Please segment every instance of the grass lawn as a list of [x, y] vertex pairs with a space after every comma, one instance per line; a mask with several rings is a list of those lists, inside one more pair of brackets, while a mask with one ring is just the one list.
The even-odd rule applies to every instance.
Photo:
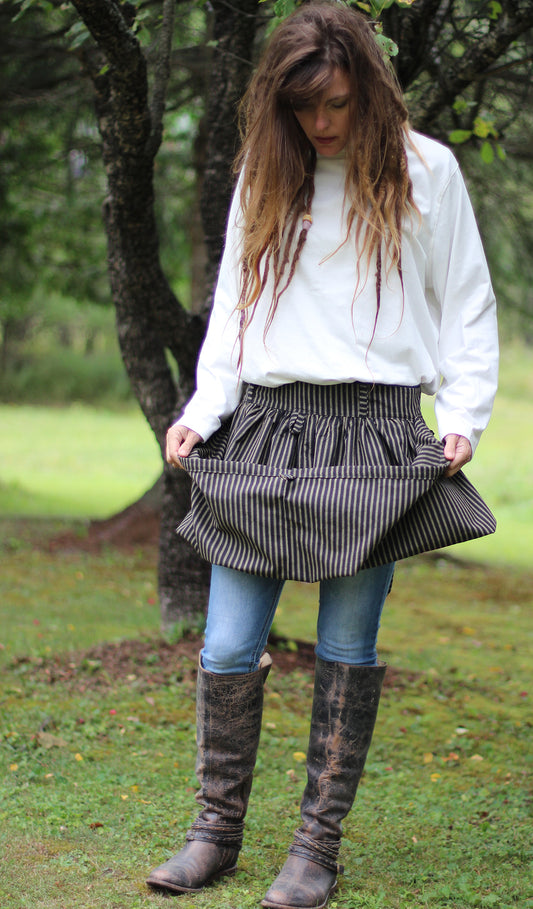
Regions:
[[[175, 668], [163, 682], [156, 677], [161, 655], [155, 585], [155, 552], [89, 554], [76, 552], [53, 554], [38, 545], [59, 526], [4, 520], [0, 606], [0, 715], [0, 848], [4, 859], [0, 879], [0, 907], [7, 909], [142, 909], [170, 906], [169, 900], [145, 889], [145, 873], [177, 849], [194, 814], [194, 652], [176, 659]], [[387, 606], [381, 636], [381, 655], [395, 671], [384, 692], [376, 733], [355, 809], [345, 823], [342, 859], [347, 868], [330, 909], [445, 909], [525, 907], [533, 896], [531, 828], [531, 704], [532, 574], [491, 566], [469, 569], [459, 564], [416, 559], [400, 564]], [[267, 686], [263, 733], [243, 852], [236, 877], [194, 896], [181, 896], [175, 904], [184, 909], [243, 909], [257, 905], [283, 862], [297, 816], [302, 786], [312, 679], [305, 671], [282, 676], [274, 664]], [[312, 585], [289, 584], [282, 599], [276, 630], [294, 637], [313, 638], [316, 590]], [[111, 671], [87, 647], [130, 638], [149, 642], [142, 665]], [[60, 659], [71, 675], [63, 681], [54, 661]]]
[[161, 468], [161, 459], [156, 439], [139, 409], [106, 410], [82, 404], [75, 404], [62, 407], [47, 408], [24, 405], [0, 405], [0, 423], [2, 430], [0, 441], [0, 516], [50, 516], [86, 518], [105, 518], [128, 505], [148, 489], [159, 475]]

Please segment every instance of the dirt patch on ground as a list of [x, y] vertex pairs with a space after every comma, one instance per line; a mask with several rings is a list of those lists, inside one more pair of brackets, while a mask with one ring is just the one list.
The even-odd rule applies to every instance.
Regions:
[[85, 534], [81, 535], [74, 530], [68, 530], [53, 536], [48, 542], [47, 548], [52, 552], [69, 551], [83, 551], [97, 554], [107, 547], [111, 547], [126, 551], [139, 548], [156, 549], [159, 541], [160, 513], [152, 508], [145, 505], [141, 501], [130, 506], [123, 511], [105, 520], [93, 520], [88, 523]]
[[[188, 634], [174, 644], [163, 639], [143, 640], [126, 640], [116, 643], [104, 643], [85, 650], [34, 660], [25, 657], [15, 660], [16, 665], [32, 662], [31, 670], [35, 680], [79, 691], [96, 690], [105, 690], [122, 683], [129, 683], [149, 687], [167, 685], [188, 680], [192, 681], [196, 678], [198, 655], [202, 642], [200, 636]], [[272, 634], [267, 648], [273, 659], [276, 673], [286, 675], [296, 671], [313, 674], [315, 659], [313, 644], [305, 641], [290, 641]], [[389, 666], [385, 682], [387, 687], [402, 688], [414, 681], [416, 676], [412, 673], [404, 673]]]

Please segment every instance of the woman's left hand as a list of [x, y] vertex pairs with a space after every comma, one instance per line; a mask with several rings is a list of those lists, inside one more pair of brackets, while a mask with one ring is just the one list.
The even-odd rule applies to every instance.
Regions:
[[445, 444], [444, 453], [445, 458], [450, 462], [444, 474], [445, 477], [450, 477], [457, 473], [462, 467], [472, 459], [472, 448], [470, 442], [465, 437], [455, 434], [448, 434], [444, 439]]

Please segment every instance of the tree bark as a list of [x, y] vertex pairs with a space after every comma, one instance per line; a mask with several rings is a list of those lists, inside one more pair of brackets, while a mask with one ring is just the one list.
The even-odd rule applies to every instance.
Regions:
[[[237, 107], [251, 73], [252, 52], [256, 30], [258, 0], [238, 0], [230, 5], [222, 0], [212, 0], [213, 19], [212, 34], [214, 45], [209, 82], [209, 91], [206, 117], [207, 125], [207, 140], [205, 150], [205, 169], [203, 173], [200, 204], [205, 241], [206, 271], [206, 290], [204, 307], [199, 311], [204, 325], [207, 320], [212, 302], [212, 297], [223, 247], [227, 215], [233, 183], [232, 166], [238, 143]], [[182, 502], [176, 499], [176, 484], [170, 475], [171, 469], [166, 466], [162, 518], [160, 557], [160, 595], [163, 625], [168, 626], [183, 618], [184, 605], [181, 600], [181, 578], [188, 572], [187, 608], [191, 615], [206, 610], [205, 571], [198, 571], [198, 558], [189, 546], [182, 541], [174, 545], [171, 556], [165, 551], [165, 544], [175, 532], [175, 517], [178, 507], [181, 514]]]
[[477, 40], [471, 43], [463, 55], [455, 63], [450, 62], [446, 72], [442, 72], [438, 81], [434, 82], [429, 91], [420, 98], [417, 116], [417, 125], [419, 129], [430, 133], [444, 110], [451, 107], [457, 97], [471, 85], [488, 74], [492, 66], [525, 31], [533, 26], [533, 4], [529, 3], [520, 5], [512, 0], [502, 3], [503, 8], [502, 12], [487, 31]]

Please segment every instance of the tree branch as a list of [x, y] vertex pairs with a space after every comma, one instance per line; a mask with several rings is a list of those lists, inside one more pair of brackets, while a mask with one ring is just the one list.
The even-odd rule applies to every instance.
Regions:
[[[522, 65], [533, 62], [533, 53], [524, 57], [522, 57], [509, 61], [504, 64], [497, 66], [492, 66], [486, 69], [484, 73], [477, 76], [478, 79], [484, 79], [487, 77], [492, 77], [497, 76], [503, 73], [507, 73], [511, 70]], [[519, 76], [520, 82], [524, 81]]]
[[[110, 65], [121, 71], [127, 72], [136, 67], [140, 53], [140, 45], [124, 15], [121, 7], [112, 0], [70, 0], [84, 22], [96, 43], [105, 55]], [[123, 9], [128, 11], [128, 3]]]
[[163, 7], [163, 13], [159, 45], [159, 51], [156, 56], [155, 79], [151, 103], [150, 107], [152, 128], [147, 150], [154, 158], [161, 142], [163, 127], [163, 118], [165, 110], [166, 93], [170, 74], [170, 62], [172, 46], [175, 6], [175, 0], [164, 0]]
[[417, 128], [429, 132], [444, 108], [451, 106], [456, 97], [460, 94], [473, 82], [480, 78], [484, 78], [491, 67], [517, 38], [533, 26], [533, 5], [528, 5], [521, 9], [514, 9], [510, 14], [509, 9], [503, 11], [493, 28], [470, 46], [454, 66], [450, 67], [448, 74], [435, 82], [428, 89], [424, 97], [420, 99], [416, 121]]

